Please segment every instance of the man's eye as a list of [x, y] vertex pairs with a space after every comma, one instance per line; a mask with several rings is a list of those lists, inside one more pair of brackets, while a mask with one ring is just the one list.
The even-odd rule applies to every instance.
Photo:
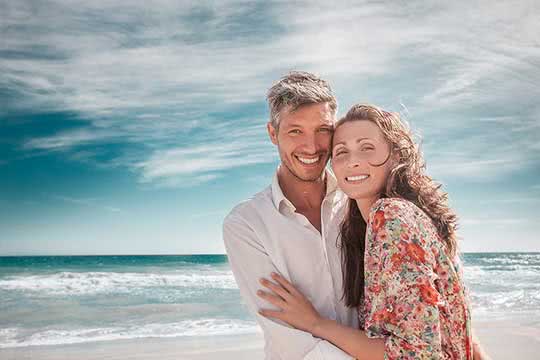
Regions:
[[318, 130], [321, 132], [331, 132], [331, 129], [327, 128], [322, 128]]
[[301, 132], [300, 130], [296, 129], [289, 131], [290, 134], [300, 134]]
[[346, 151], [344, 150], [339, 150], [341, 151], [337, 151], [334, 156], [339, 156], [346, 153]]

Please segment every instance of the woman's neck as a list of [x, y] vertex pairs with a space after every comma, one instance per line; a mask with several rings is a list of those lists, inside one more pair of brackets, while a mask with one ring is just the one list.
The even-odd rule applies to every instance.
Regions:
[[376, 195], [376, 196], [368, 198], [364, 198], [356, 199], [355, 200], [363, 218], [366, 223], [368, 223], [369, 213], [372, 206], [379, 198], [380, 200], [380, 195]]

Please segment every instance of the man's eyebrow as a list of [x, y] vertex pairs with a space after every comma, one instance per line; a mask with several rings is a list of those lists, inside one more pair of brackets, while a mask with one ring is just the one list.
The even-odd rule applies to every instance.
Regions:
[[302, 124], [298, 123], [291, 123], [293, 124], [288, 124], [288, 127], [303, 127]]

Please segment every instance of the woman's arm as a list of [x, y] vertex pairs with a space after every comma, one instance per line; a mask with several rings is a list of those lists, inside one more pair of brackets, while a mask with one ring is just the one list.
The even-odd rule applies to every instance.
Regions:
[[265, 279], [261, 280], [261, 284], [272, 291], [271, 293], [261, 291], [257, 294], [262, 298], [280, 308], [280, 311], [260, 310], [261, 315], [279, 319], [301, 330], [312, 333], [316, 337], [329, 341], [350, 355], [360, 360], [375, 360], [384, 359], [384, 339], [371, 339], [367, 337], [363, 331], [342, 325], [333, 320], [322, 318], [307, 299], [288, 281], [280, 275], [273, 273], [272, 277], [277, 283], [277, 285]]
[[[393, 359], [441, 359], [445, 357], [442, 347], [441, 320], [439, 310], [445, 306], [434, 283], [436, 278], [433, 267], [434, 260], [426, 243], [425, 234], [420, 233], [417, 222], [407, 204], [382, 202], [370, 222], [371, 229], [366, 244], [366, 295], [366, 313], [365, 332], [340, 325], [334, 321], [322, 318], [305, 297], [286, 280], [276, 274], [271, 275], [278, 285], [266, 280], [261, 281], [262, 285], [270, 289], [272, 293], [262, 292], [257, 295], [281, 309], [277, 311], [260, 310], [261, 315], [279, 319], [295, 327], [331, 342], [349, 354], [360, 359], [384, 358]], [[472, 357], [468, 349], [463, 348], [464, 356]]]
[[484, 349], [481, 345], [479, 341], [474, 332], [473, 333], [472, 339], [473, 343], [473, 360], [491, 360], [491, 359], [487, 354]]
[[349, 354], [359, 360], [384, 360], [385, 347], [383, 338], [368, 338], [364, 331], [342, 325], [333, 320], [322, 318], [315, 326], [311, 332], [315, 336], [323, 339], [329, 341]]

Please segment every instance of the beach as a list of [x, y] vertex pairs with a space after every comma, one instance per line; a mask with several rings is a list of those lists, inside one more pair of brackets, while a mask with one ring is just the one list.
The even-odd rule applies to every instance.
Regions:
[[[0, 359], [37, 359], [41, 360], [94, 359], [106, 360], [125, 359], [263, 359], [264, 343], [260, 329], [244, 305], [225, 255], [183, 256], [90, 256], [68, 257], [0, 257]], [[540, 351], [540, 284], [537, 280], [540, 273], [540, 253], [476, 253], [464, 255], [464, 274], [471, 296], [473, 311], [473, 327], [479, 339], [493, 359], [537, 359]]]
[[[44, 360], [122, 360], [137, 359], [162, 360], [185, 359], [203, 360], [210, 359], [237, 360], [258, 359], [264, 359], [262, 334], [258, 334], [188, 338], [150, 338], [144, 339], [107, 341], [79, 344], [47, 346], [37, 346], [21, 348], [0, 349], [0, 359], [11, 360], [37, 359]], [[475, 329], [479, 338], [490, 356], [494, 359], [509, 359], [536, 360], [540, 351], [540, 329], [532, 324], [522, 324], [508, 320], [500, 321], [478, 321], [475, 325]]]

